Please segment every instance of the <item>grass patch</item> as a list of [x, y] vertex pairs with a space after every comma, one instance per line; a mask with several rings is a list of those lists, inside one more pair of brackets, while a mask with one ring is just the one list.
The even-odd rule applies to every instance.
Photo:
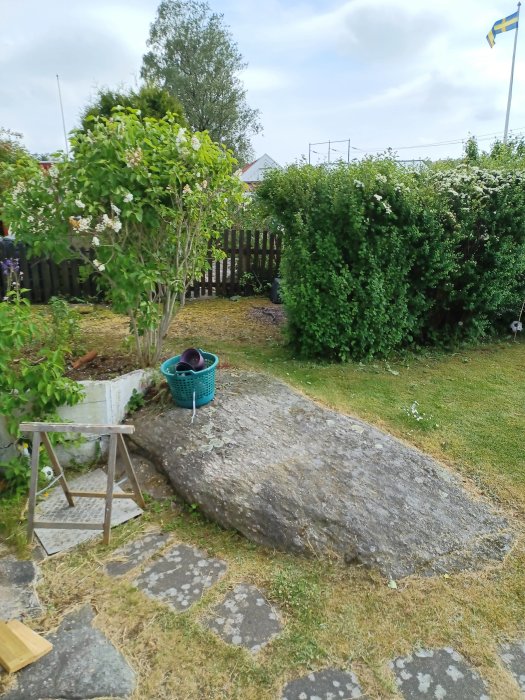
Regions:
[[[437, 457], [465, 477], [466, 487], [481, 491], [504, 511], [518, 533], [515, 548], [503, 564], [478, 572], [430, 578], [407, 578], [394, 591], [378, 573], [352, 566], [284, 554], [254, 545], [234, 532], [224, 531], [195, 512], [174, 512], [169, 501], [151, 503], [142, 519], [116, 529], [110, 551], [99, 544], [85, 545], [64, 556], [44, 562], [40, 594], [47, 609], [44, 618], [30, 623], [36, 630], [48, 630], [57, 624], [63, 612], [89, 600], [99, 613], [96, 622], [128, 658], [140, 677], [135, 700], [203, 698], [214, 700], [276, 700], [283, 683], [309, 670], [327, 666], [352, 667], [370, 698], [393, 698], [395, 686], [386, 662], [417, 647], [453, 646], [472, 663], [490, 684], [490, 695], [496, 700], [520, 700], [519, 690], [496, 656], [499, 641], [525, 638], [525, 470], [523, 466], [523, 381], [525, 358], [523, 342], [500, 342], [447, 355], [435, 353], [367, 364], [325, 365], [296, 360], [284, 344], [280, 328], [252, 319], [250, 308], [269, 303], [262, 299], [190, 301], [177, 317], [166, 340], [165, 357], [193, 344], [219, 354], [223, 365], [266, 372], [279, 377], [322, 404], [369, 421]], [[113, 550], [153, 524], [170, 533], [173, 541], [195, 545], [228, 562], [228, 574], [185, 614], [175, 614], [132, 588], [133, 572], [117, 582], [101, 573], [101, 567]], [[258, 585], [281, 611], [286, 624], [283, 633], [254, 658], [241, 649], [228, 647], [198, 622], [239, 581]], [[82, 325], [91, 347], [112, 351], [125, 336], [125, 321], [105, 310], [84, 315]], [[406, 411], [416, 400], [424, 420], [418, 421]], [[21, 506], [12, 504], [11, 522], [17, 523]]]

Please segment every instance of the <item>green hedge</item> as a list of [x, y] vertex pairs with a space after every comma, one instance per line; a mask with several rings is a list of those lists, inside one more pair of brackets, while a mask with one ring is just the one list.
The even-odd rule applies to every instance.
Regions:
[[420, 172], [408, 171], [390, 159], [368, 160], [335, 168], [296, 166], [269, 173], [256, 194], [276, 228], [285, 234], [281, 271], [284, 301], [288, 312], [290, 340], [302, 356], [363, 359], [386, 354], [406, 346], [445, 345], [464, 340], [476, 340], [505, 327], [515, 317], [525, 293], [525, 173], [494, 171], [464, 165], [442, 169], [426, 169]]

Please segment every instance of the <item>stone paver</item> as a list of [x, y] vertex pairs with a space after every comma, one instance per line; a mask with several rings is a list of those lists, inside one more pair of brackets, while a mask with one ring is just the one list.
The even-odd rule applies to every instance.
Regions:
[[2, 696], [2, 700], [40, 700], [44, 698], [51, 700], [75, 700], [91, 698], [128, 698], [135, 688], [135, 674], [119, 651], [112, 645], [100, 631], [92, 627], [94, 612], [91, 606], [87, 605], [64, 618], [57, 632], [48, 636], [54, 647], [50, 653], [16, 674], [17, 685]]
[[500, 650], [500, 655], [502, 660], [515, 678], [522, 692], [525, 697], [525, 640], [507, 644], [502, 644]]
[[356, 678], [352, 672], [335, 669], [324, 669], [289, 682], [284, 688], [282, 692], [281, 700], [352, 700], [356, 698], [367, 700]]
[[0, 560], [0, 619], [6, 620], [13, 619], [22, 619], [27, 616], [38, 616], [43, 612], [35, 590], [35, 586], [38, 580], [39, 572], [37, 565], [32, 561], [19, 561], [11, 557]]
[[195, 602], [200, 599], [205, 590], [218, 580], [225, 572], [227, 567], [225, 562], [208, 557], [197, 549], [180, 543], [169, 550], [143, 572], [134, 582], [137, 587], [150, 597], [166, 603], [178, 612], [187, 610]]
[[399, 690], [402, 696], [409, 700], [429, 699], [438, 700], [489, 700], [487, 686], [478, 673], [468, 666], [464, 658], [453, 649], [448, 648], [429, 650], [419, 650], [406, 657], [395, 659], [390, 665], [395, 674]]
[[276, 611], [267, 601], [261, 591], [254, 586], [240, 584], [213, 610], [212, 614], [204, 620], [204, 624], [218, 634], [225, 642], [238, 646], [243, 646], [253, 653], [256, 653], [281, 631], [282, 625]]
[[[76, 498], [74, 507], [69, 507], [61, 487], [57, 486], [51, 492], [49, 497], [37, 505], [36, 512], [37, 519], [76, 522], [103, 522], [104, 518], [105, 502], [103, 498]], [[101, 538], [101, 532], [92, 530], [72, 529], [52, 529], [36, 528], [35, 532], [46, 552], [49, 555], [69, 549], [83, 542]], [[106, 491], [107, 477], [102, 469], [97, 469], [67, 482], [72, 491]], [[123, 499], [113, 499], [111, 523], [112, 527], [123, 523], [142, 514], [143, 512], [133, 500]], [[123, 493], [122, 489], [115, 485], [114, 493]]]
[[157, 530], [146, 534], [142, 537], [119, 548], [112, 553], [112, 560], [105, 565], [105, 570], [107, 574], [114, 577], [123, 575], [150, 558], [167, 543], [170, 536]]

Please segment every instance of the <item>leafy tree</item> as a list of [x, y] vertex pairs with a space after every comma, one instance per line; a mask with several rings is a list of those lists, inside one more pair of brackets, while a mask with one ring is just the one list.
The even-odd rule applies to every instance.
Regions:
[[94, 102], [86, 107], [81, 116], [82, 131], [93, 130], [95, 116], [110, 118], [116, 108], [131, 108], [140, 112], [141, 117], [149, 117], [161, 119], [169, 113], [177, 115], [177, 123], [183, 126], [187, 126], [183, 107], [180, 101], [166, 90], [160, 87], [152, 85], [144, 85], [137, 91], [120, 89], [114, 91], [107, 88], [99, 90]]
[[21, 143], [22, 134], [0, 127], [0, 239], [7, 228], [7, 224], [6, 220], [2, 221], [2, 205], [3, 193], [9, 185], [9, 178], [5, 175], [9, 165], [15, 164], [18, 161], [26, 161], [30, 159], [29, 153]]
[[251, 155], [250, 136], [260, 132], [259, 111], [250, 107], [246, 101], [246, 91], [237, 73], [247, 67], [230, 32], [223, 22], [223, 15], [212, 13], [207, 3], [194, 0], [163, 0], [159, 6], [157, 16], [150, 29], [149, 52], [143, 57], [142, 77], [159, 84], [181, 100], [191, 128], [200, 131], [208, 131], [212, 139], [231, 148], [239, 161], [246, 162]]
[[[180, 299], [190, 283], [209, 268], [209, 248], [218, 260], [222, 253], [214, 246], [222, 230], [231, 224], [231, 213], [242, 200], [242, 182], [232, 173], [234, 160], [230, 153], [212, 141], [207, 133], [192, 133], [177, 124], [172, 114], [160, 119], [140, 118], [132, 111], [118, 113], [111, 119], [97, 118], [91, 131], [74, 131], [71, 141], [74, 158], [55, 163], [46, 173], [36, 164], [12, 167], [12, 187], [6, 195], [6, 213], [16, 224], [16, 237], [31, 246], [34, 255], [46, 255], [58, 260], [83, 256], [85, 263], [97, 272], [116, 311], [128, 314], [139, 361], [144, 365], [156, 364], [161, 355], [163, 341]], [[90, 246], [94, 255], [83, 253]]]

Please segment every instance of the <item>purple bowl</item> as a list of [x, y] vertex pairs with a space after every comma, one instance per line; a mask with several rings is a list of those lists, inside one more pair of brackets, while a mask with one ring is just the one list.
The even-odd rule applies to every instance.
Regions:
[[186, 363], [192, 367], [189, 367], [195, 371], [199, 371], [205, 368], [205, 362], [204, 358], [198, 349], [194, 348], [188, 348], [181, 354], [179, 363]]

